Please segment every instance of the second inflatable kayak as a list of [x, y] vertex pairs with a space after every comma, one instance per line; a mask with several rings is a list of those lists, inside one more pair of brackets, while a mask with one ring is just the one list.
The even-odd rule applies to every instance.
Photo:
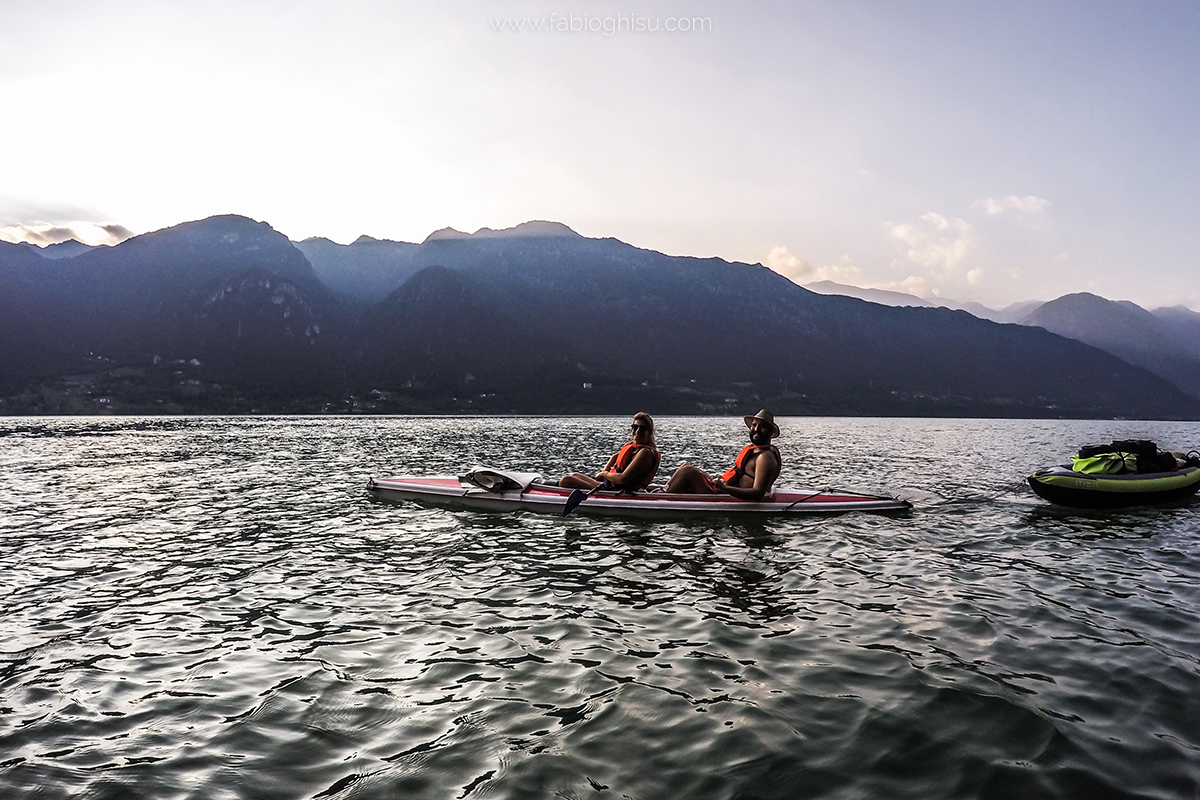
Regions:
[[1038, 496], [1054, 504], [1075, 508], [1100, 509], [1182, 502], [1192, 497], [1200, 487], [1200, 469], [1190, 466], [1169, 472], [1113, 474], [1084, 474], [1065, 466], [1055, 466], [1042, 469], [1027, 477], [1029, 485]]

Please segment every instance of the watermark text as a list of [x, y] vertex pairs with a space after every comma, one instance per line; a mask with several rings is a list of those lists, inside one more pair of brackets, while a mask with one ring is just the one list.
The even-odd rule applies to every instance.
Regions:
[[605, 16], [569, 13], [564, 15], [556, 12], [541, 17], [505, 17], [487, 18], [493, 32], [530, 33], [596, 33], [611, 36], [620, 33], [688, 33], [712, 31], [712, 20], [708, 17], [654, 17], [619, 14]]

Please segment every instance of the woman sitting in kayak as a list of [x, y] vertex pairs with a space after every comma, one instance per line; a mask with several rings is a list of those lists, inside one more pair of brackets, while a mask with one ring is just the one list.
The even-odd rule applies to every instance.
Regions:
[[591, 490], [606, 481], [614, 487], [626, 491], [643, 490], [654, 478], [660, 465], [660, 455], [657, 449], [653, 420], [647, 413], [639, 412], [633, 416], [631, 427], [632, 441], [627, 443], [609, 459], [604, 468], [593, 477], [578, 473], [563, 476], [557, 484], [562, 487]]

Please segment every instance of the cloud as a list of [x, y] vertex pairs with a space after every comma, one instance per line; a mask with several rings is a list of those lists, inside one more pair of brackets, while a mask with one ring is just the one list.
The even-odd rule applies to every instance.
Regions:
[[118, 243], [135, 235], [133, 231], [122, 225], [113, 223], [97, 226], [106, 233], [112, 238], [116, 240], [112, 244]]
[[815, 272], [816, 267], [810, 263], [800, 259], [790, 252], [786, 246], [774, 246], [766, 257], [765, 264], [772, 270], [798, 283], [810, 280]]
[[952, 218], [930, 211], [920, 218], [924, 224], [888, 223], [889, 233], [907, 247], [904, 260], [943, 275], [952, 274], [967, 255], [971, 247], [972, 228], [964, 219]]
[[1002, 198], [986, 198], [975, 205], [983, 207], [989, 215], [997, 215], [1007, 210], [1011, 210], [1023, 213], [1039, 213], [1045, 210], [1050, 204], [1048, 200], [1031, 195], [1020, 197], [1012, 195]]
[[843, 256], [840, 264], [822, 265], [815, 265], [792, 254], [786, 246], [779, 245], [772, 248], [764, 262], [767, 267], [798, 284], [827, 280], [843, 283], [855, 281], [860, 273], [859, 268], [852, 264], [848, 256]]
[[70, 204], [37, 202], [0, 195], [0, 241], [23, 242], [44, 246], [73, 239], [92, 245], [115, 245], [135, 234], [128, 228], [112, 221], [110, 217], [92, 207]]
[[37, 227], [23, 226], [16, 226], [26, 231], [27, 241], [39, 244], [53, 244], [74, 238], [75, 234], [73, 228], [60, 226], [41, 226]]
[[862, 288], [904, 293], [920, 298], [940, 297], [940, 292], [932, 283], [928, 277], [911, 275], [900, 281], [871, 282], [865, 283]]
[[40, 246], [45, 246], [73, 239], [91, 245], [115, 245], [134, 235], [127, 227], [115, 223], [103, 224], [80, 221], [73, 221], [67, 224], [28, 223], [20, 224], [11, 224], [0, 227], [0, 240], [16, 243], [25, 242]]
[[86, 206], [70, 204], [37, 202], [0, 195], [0, 226], [39, 225], [47, 226], [58, 225], [65, 225], [76, 222], [83, 222], [101, 224], [109, 221], [108, 217], [96, 209]]
[[938, 297], [940, 293], [937, 287], [933, 286], [930, 280], [924, 276], [910, 276], [901, 281], [891, 284], [888, 288], [909, 293], [921, 297]]

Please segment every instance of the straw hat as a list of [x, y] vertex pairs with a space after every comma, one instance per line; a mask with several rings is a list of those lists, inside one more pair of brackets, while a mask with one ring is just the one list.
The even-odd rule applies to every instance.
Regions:
[[749, 428], [754, 420], [762, 421], [769, 425], [773, 432], [771, 439], [780, 436], [780, 430], [774, 422], [774, 417], [772, 413], [764, 409], [759, 411], [756, 415], [750, 416], [746, 416], [742, 419]]

